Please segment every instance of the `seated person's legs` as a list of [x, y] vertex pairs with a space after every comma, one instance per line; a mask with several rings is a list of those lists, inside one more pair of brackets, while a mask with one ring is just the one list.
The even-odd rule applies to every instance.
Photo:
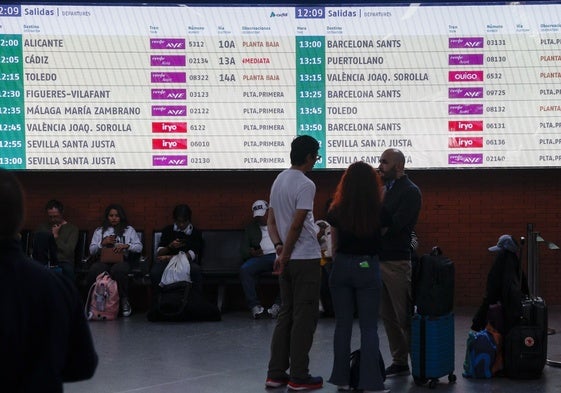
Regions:
[[254, 317], [258, 314], [265, 312], [257, 296], [256, 287], [256, 280], [259, 274], [267, 272], [272, 272], [275, 259], [276, 259], [276, 254], [267, 254], [262, 256], [250, 258], [240, 267], [240, 279], [245, 296], [248, 309], [252, 311]]

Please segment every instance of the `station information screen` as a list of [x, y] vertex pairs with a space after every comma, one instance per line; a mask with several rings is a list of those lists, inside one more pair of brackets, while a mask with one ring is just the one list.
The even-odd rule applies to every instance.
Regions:
[[321, 159], [315, 168], [342, 169], [358, 159], [377, 165], [381, 151], [394, 147], [405, 152], [408, 168], [420, 169], [561, 167], [561, 4], [551, 2], [543, 4], [412, 4], [333, 6], [233, 6], [58, 4], [0, 4], [0, 167], [18, 170], [203, 170], [282, 169], [290, 166], [290, 143], [296, 135], [308, 134], [321, 141]]

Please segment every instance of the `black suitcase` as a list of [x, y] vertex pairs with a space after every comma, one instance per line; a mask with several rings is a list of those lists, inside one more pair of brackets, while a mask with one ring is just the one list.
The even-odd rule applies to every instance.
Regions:
[[526, 379], [539, 378], [542, 374], [543, 369], [546, 363], [548, 338], [547, 336], [548, 322], [547, 307], [544, 301], [539, 297], [527, 298], [522, 300], [521, 309], [522, 316], [519, 324], [515, 326], [507, 333], [504, 343], [504, 370], [507, 377], [518, 379]]
[[423, 255], [420, 259], [417, 266], [413, 268], [412, 282], [413, 302], [416, 307], [416, 312], [421, 315], [434, 317], [449, 314], [453, 309], [454, 300], [455, 270], [454, 264], [448, 257], [444, 256], [438, 247], [434, 247], [432, 253]]

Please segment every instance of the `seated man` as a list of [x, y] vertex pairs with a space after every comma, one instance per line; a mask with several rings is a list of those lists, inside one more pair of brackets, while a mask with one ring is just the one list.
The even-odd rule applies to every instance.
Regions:
[[272, 272], [274, 263], [276, 256], [275, 248], [269, 236], [267, 225], [267, 217], [268, 205], [266, 201], [262, 200], [257, 200], [252, 204], [253, 220], [245, 229], [243, 240], [240, 249], [242, 257], [245, 261], [240, 269], [240, 278], [242, 286], [246, 299], [247, 305], [254, 319], [258, 319], [266, 317], [276, 318], [280, 309], [280, 296], [278, 296], [273, 305], [265, 311], [257, 297], [256, 286], [256, 280], [259, 274], [266, 272]]
[[45, 209], [47, 216], [47, 222], [39, 225], [35, 232], [33, 243], [33, 258], [44, 264], [57, 265], [62, 269], [63, 274], [74, 282], [74, 258], [76, 245], [78, 241], [79, 230], [76, 226], [68, 222], [64, 216], [64, 205], [59, 201], [54, 199], [47, 202]]
[[203, 243], [202, 235], [201, 231], [193, 226], [191, 222], [192, 212], [189, 206], [185, 204], [175, 206], [172, 214], [174, 223], [167, 226], [162, 230], [162, 235], [157, 250], [157, 259], [152, 265], [150, 273], [151, 281], [153, 289], [158, 291], [160, 282], [164, 271], [171, 258], [176, 255], [181, 251], [185, 252], [190, 264], [190, 273], [193, 284], [200, 286], [202, 281], [202, 277], [199, 263], [199, 259]]

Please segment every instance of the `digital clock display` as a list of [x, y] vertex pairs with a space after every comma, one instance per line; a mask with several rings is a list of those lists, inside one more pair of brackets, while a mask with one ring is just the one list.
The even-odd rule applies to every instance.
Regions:
[[4, 4], [6, 5], [0, 5], [0, 17], [17, 17], [21, 16], [21, 6], [19, 5], [8, 5]]

